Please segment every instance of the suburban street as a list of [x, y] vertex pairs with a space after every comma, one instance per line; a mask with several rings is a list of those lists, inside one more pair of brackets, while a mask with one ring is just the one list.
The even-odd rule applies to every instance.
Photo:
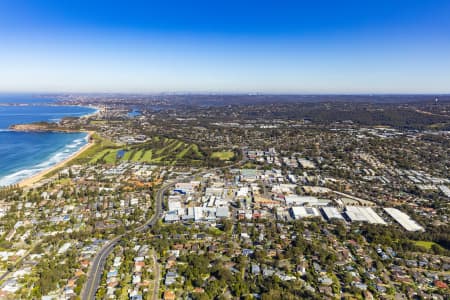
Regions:
[[158, 299], [158, 295], [160, 279], [160, 269], [157, 258], [157, 255], [154, 250], [152, 254], [153, 259], [153, 263], [154, 277], [153, 282], [154, 280], [153, 294], [152, 298], [153, 300], [157, 300]]

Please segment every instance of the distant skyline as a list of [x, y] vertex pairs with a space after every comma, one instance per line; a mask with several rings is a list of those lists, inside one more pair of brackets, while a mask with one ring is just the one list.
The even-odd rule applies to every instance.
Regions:
[[450, 93], [450, 1], [397, 1], [393, 0], [363, 1], [142, 1], [49, 1], [1, 0], [0, 8], [0, 93], [22, 92], [49, 93], [66, 92], [97, 93], [159, 93], [163, 92], [325, 94]]

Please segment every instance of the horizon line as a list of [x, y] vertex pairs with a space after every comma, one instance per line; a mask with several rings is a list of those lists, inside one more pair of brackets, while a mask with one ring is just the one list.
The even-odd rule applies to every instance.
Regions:
[[89, 92], [47, 91], [0, 91], [0, 95], [29, 95], [33, 96], [48, 95], [129, 95], [127, 96], [136, 95], [148, 96], [163, 95], [227, 95], [234, 96], [232, 95], [243, 96], [337, 96], [404, 96], [450, 96], [450, 92], [366, 92], [356, 93], [336, 92], [332, 93], [322, 92], [265, 92], [223, 92], [179, 91], [181, 92], [173, 91], [149, 92], [130, 92], [126, 91], [118, 92]]

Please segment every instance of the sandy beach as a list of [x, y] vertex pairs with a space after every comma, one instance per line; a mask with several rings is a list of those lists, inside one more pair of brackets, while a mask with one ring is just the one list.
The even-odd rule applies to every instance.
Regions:
[[[87, 140], [88, 138], [88, 143], [72, 155], [59, 163], [53, 166], [34, 175], [23, 180], [18, 183], [19, 187], [29, 187], [43, 179], [46, 175], [54, 171], [63, 167], [72, 160], [79, 156], [85, 151], [94, 145], [95, 141], [91, 141], [91, 136], [96, 132], [92, 131], [88, 131]], [[85, 118], [94, 116], [102, 112], [103, 109], [99, 107], [88, 107], [90, 108], [94, 108], [97, 110], [91, 113], [80, 117], [81, 118]], [[23, 126], [27, 126], [30, 124], [26, 124]], [[70, 130], [66, 132], [74, 132]], [[59, 129], [58, 132], [62, 132]]]
[[94, 133], [95, 132], [89, 130], [87, 140], [88, 138], [88, 143], [72, 155], [66, 159], [55, 165], [41, 172], [26, 179], [25, 179], [18, 183], [19, 187], [30, 187], [41, 180], [48, 174], [56, 170], [61, 168], [71, 161], [79, 156], [85, 151], [93, 146], [96, 143], [93, 141], [91, 141], [91, 137]]
[[81, 116], [80, 118], [88, 118], [104, 112], [104, 108], [96, 106], [81, 106], [84, 107], [90, 108], [93, 109], [97, 110], [93, 112], [92, 113]]

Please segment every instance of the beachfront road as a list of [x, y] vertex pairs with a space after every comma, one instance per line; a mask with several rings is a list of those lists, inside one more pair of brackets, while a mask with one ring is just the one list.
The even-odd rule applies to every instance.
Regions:
[[[102, 248], [97, 254], [93, 260], [91, 267], [88, 273], [88, 277], [84, 287], [81, 293], [81, 298], [85, 300], [90, 300], [95, 299], [96, 292], [99, 286], [105, 263], [108, 256], [112, 251], [119, 241], [123, 238], [124, 235], [120, 235], [111, 240], [106, 244]], [[162, 209], [164, 197], [165, 192], [177, 182], [175, 181], [167, 183], [159, 189], [156, 195], [155, 200], [155, 212], [151, 219], [150, 219], [144, 224], [133, 230], [135, 232], [142, 232], [153, 226], [163, 216]]]

